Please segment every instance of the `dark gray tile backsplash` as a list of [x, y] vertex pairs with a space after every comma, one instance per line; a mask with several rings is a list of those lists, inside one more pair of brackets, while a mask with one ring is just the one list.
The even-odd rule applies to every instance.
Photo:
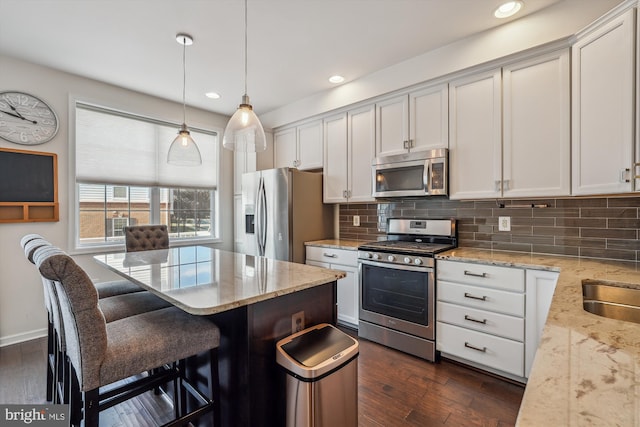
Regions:
[[[455, 201], [442, 198], [418, 199], [399, 199], [367, 204], [346, 204], [340, 206], [340, 237], [346, 239], [375, 240], [385, 235], [387, 219], [393, 217], [422, 218], [458, 218], [459, 246], [536, 253], [610, 259], [628, 261], [640, 261], [640, 196], [603, 197], [532, 200], [466, 201]], [[498, 216], [511, 216], [511, 232], [498, 231]], [[361, 225], [357, 228], [353, 224], [353, 215], [359, 215]], [[547, 207], [523, 207], [528, 205], [546, 205]]]

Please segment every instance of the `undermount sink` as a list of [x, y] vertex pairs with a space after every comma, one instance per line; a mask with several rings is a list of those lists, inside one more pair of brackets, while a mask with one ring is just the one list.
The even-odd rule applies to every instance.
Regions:
[[582, 283], [583, 299], [583, 306], [584, 310], [597, 315], [613, 319], [626, 321], [640, 323], [640, 289], [636, 289], [613, 283], [593, 280], [584, 280]]

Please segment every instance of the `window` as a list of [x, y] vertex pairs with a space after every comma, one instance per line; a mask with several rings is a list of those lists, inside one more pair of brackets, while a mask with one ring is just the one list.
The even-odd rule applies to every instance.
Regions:
[[198, 145], [204, 162], [200, 167], [171, 166], [166, 163], [166, 154], [179, 126], [79, 103], [76, 106], [75, 170], [76, 180], [76, 210], [76, 248], [116, 245], [124, 242], [123, 227], [138, 224], [167, 224], [172, 240], [209, 240], [217, 238], [217, 194], [216, 187], [218, 164], [218, 133], [191, 129], [191, 133]]

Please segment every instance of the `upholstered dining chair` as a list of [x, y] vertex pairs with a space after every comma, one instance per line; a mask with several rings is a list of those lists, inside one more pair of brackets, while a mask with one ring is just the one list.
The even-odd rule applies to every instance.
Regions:
[[124, 228], [126, 252], [144, 251], [146, 250], [165, 249], [169, 249], [169, 235], [167, 226], [162, 224], [157, 225], [153, 224], [146, 225], [126, 226]]
[[[82, 419], [85, 427], [99, 426], [99, 412], [170, 381], [174, 381], [174, 404], [176, 419], [171, 425], [184, 425], [213, 410], [214, 425], [219, 425], [220, 414], [217, 357], [220, 334], [217, 326], [205, 318], [191, 315], [175, 307], [170, 307], [128, 317], [107, 323], [98, 303], [98, 294], [89, 277], [66, 253], [49, 247], [36, 248], [33, 258], [43, 277], [53, 282], [64, 326], [67, 352], [72, 370], [71, 412], [73, 425], [80, 425]], [[190, 384], [184, 370], [177, 367], [187, 358], [201, 354], [208, 354], [210, 368], [206, 395]], [[185, 392], [192, 393], [204, 405], [186, 414]]]

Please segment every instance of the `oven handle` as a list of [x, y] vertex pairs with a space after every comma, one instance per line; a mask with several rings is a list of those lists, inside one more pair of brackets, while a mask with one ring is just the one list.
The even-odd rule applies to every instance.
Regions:
[[419, 266], [414, 266], [399, 264], [392, 264], [388, 263], [371, 261], [367, 260], [359, 260], [359, 264], [392, 269], [408, 271], [425, 272], [433, 272], [435, 268], [431, 267]]

